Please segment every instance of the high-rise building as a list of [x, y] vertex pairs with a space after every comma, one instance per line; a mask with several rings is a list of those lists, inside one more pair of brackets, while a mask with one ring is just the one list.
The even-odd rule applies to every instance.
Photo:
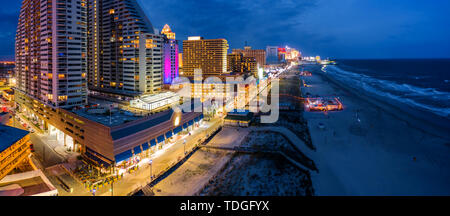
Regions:
[[163, 47], [163, 70], [164, 84], [172, 84], [172, 81], [179, 76], [179, 47], [177, 39], [176, 41], [176, 36], [174, 32], [172, 32], [171, 28], [166, 24], [163, 29], [161, 33], [161, 34], [165, 36], [164, 38]]
[[246, 57], [241, 53], [230, 53], [232, 54], [228, 54], [227, 61], [227, 70], [230, 72], [238, 73], [243, 74], [257, 76], [258, 64], [255, 58], [253, 57]]
[[[179, 100], [162, 96], [150, 97], [142, 94], [149, 94], [160, 91], [162, 87], [162, 53], [164, 36], [155, 30], [135, 0], [23, 0], [16, 39], [16, 73], [18, 86], [14, 96], [19, 112], [29, 120], [46, 135], [56, 139], [56, 143], [68, 151], [81, 153], [83, 160], [90, 165], [104, 168], [133, 163], [132, 157], [136, 156], [143, 157], [161, 148], [167, 143], [181, 138], [180, 132], [194, 130], [203, 119], [202, 113], [179, 113], [169, 109], [171, 102]], [[142, 99], [152, 112], [157, 109], [158, 113], [127, 110], [98, 99], [95, 105], [87, 103], [87, 86], [92, 90], [92, 95], [120, 95], [121, 101]], [[118, 169], [98, 169], [104, 172], [113, 171]], [[117, 101], [118, 97], [110, 99]]]
[[232, 53], [227, 55], [227, 70], [230, 72], [235, 72], [242, 73], [244, 72], [243, 63], [242, 65], [243, 58], [244, 58], [242, 53]]
[[109, 92], [128, 93], [155, 93], [161, 90], [162, 84], [162, 44], [163, 38], [159, 33], [154, 30], [153, 26], [141, 8], [135, 0], [88, 0], [89, 10], [89, 35], [88, 39], [89, 43], [89, 87], [96, 90]]
[[266, 49], [266, 63], [269, 64], [278, 64], [278, 47], [276, 46], [267, 46]]
[[163, 31], [162, 29], [161, 34], [165, 35], [168, 39], [170, 39], [175, 40], [176, 38], [176, 34], [173, 32], [168, 24], [167, 24], [163, 27]]
[[68, 108], [85, 104], [87, 100], [86, 78], [87, 68], [87, 46], [86, 39], [87, 27], [86, 12], [87, 8], [85, 0], [77, 1], [55, 0], [23, 0], [16, 35], [16, 46], [15, 51], [16, 65], [17, 89], [23, 93], [48, 105], [55, 107]]
[[183, 57], [183, 53], [179, 52], [179, 67], [180, 69], [183, 68], [183, 60], [182, 62]]
[[245, 56], [243, 57], [252, 57], [256, 59], [256, 61], [259, 65], [259, 67], [264, 67], [265, 64], [266, 66], [266, 51], [264, 50], [255, 50], [250, 47], [251, 46], [247, 46], [243, 48], [245, 49], [233, 49], [233, 53], [241, 53]]
[[253, 57], [246, 57], [244, 56], [242, 60], [242, 64], [244, 69], [244, 72], [252, 76], [257, 77], [258, 77], [258, 64], [257, 60]]
[[279, 47], [278, 50], [278, 63], [285, 63], [286, 61], [286, 48], [282, 47]]
[[203, 75], [222, 75], [227, 73], [227, 54], [229, 46], [227, 40], [223, 39], [205, 39], [202, 37], [189, 37], [188, 40], [183, 41], [183, 75], [190, 77], [194, 75], [194, 69], [202, 69]]

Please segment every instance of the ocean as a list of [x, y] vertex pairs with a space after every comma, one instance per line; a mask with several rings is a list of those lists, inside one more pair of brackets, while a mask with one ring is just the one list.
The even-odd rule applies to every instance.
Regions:
[[322, 70], [332, 77], [344, 83], [377, 95], [395, 100], [401, 103], [407, 104], [415, 108], [431, 112], [444, 117], [450, 118], [450, 59], [394, 59], [390, 60], [338, 60], [338, 65], [326, 66]]

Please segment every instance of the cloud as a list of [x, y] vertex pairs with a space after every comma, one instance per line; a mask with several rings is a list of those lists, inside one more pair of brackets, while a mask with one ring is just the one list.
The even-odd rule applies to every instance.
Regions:
[[276, 45], [290, 42], [285, 39], [290, 39], [289, 34], [295, 32], [301, 23], [301, 15], [307, 10], [313, 7], [315, 1], [307, 0], [294, 1], [292, 0], [280, 0], [276, 1], [270, 0], [211, 0], [189, 1], [175, 1], [141, 1], [142, 6], [149, 16], [154, 26], [161, 26], [168, 23], [177, 34], [178, 39], [184, 40], [189, 36], [198, 35], [207, 38], [226, 38], [232, 47], [242, 47], [247, 40], [250, 45], [259, 48], [263, 48], [267, 45], [272, 44]]
[[[306, 55], [316, 55], [351, 58], [396, 57], [450, 57], [450, 31], [448, 27], [450, 1], [438, 1], [434, 2], [402, 0], [393, 1], [385, 0], [342, 0], [338, 1], [330, 0], [168, 0], [160, 1], [138, 0], [141, 4], [155, 28], [161, 29], [165, 24], [169, 24], [179, 40], [185, 40], [189, 36], [202, 36], [206, 38], [226, 38], [232, 48], [242, 47], [246, 41], [255, 48], [264, 48], [268, 45], [287, 45], [301, 49]], [[14, 57], [14, 37], [20, 9], [21, 1], [13, 0], [0, 7], [0, 58]]]

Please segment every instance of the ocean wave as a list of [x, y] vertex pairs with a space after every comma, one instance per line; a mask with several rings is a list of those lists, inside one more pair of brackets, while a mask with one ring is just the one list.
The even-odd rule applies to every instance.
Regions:
[[387, 97], [395, 100], [399, 102], [430, 111], [441, 116], [448, 117], [450, 116], [450, 93], [439, 91], [433, 88], [423, 88], [404, 83], [379, 79], [363, 74], [353, 72], [341, 69], [337, 66], [327, 66], [325, 69], [328, 74], [340, 81], [355, 87], [359, 87], [367, 92], [376, 94], [383, 97]]

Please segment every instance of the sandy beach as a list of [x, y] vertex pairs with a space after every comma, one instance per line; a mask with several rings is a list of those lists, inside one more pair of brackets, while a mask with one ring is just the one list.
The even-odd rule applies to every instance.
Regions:
[[[214, 150], [205, 150], [201, 149], [194, 153], [191, 158], [182, 165], [165, 179], [154, 186], [154, 192], [156, 196], [191, 196], [199, 192], [209, 181], [212, 178], [219, 172], [232, 157], [232, 153], [226, 151]], [[231, 147], [239, 146], [250, 131], [246, 129], [224, 128], [210, 141], [209, 145], [233, 148]]]
[[[318, 65], [311, 69], [313, 76], [303, 78], [310, 87], [302, 88], [303, 94], [309, 93], [313, 95], [338, 95], [346, 108], [342, 111], [325, 113], [317, 112], [305, 112], [304, 115], [307, 120], [312, 142], [317, 149], [314, 158], [320, 173], [312, 175], [312, 181], [316, 195], [450, 195], [450, 145], [447, 129], [438, 125], [429, 123], [413, 116], [418, 113], [403, 111], [383, 103], [380, 98], [368, 97], [357, 90], [343, 87], [342, 84], [328, 79]], [[326, 129], [320, 129], [317, 124], [323, 123]]]

